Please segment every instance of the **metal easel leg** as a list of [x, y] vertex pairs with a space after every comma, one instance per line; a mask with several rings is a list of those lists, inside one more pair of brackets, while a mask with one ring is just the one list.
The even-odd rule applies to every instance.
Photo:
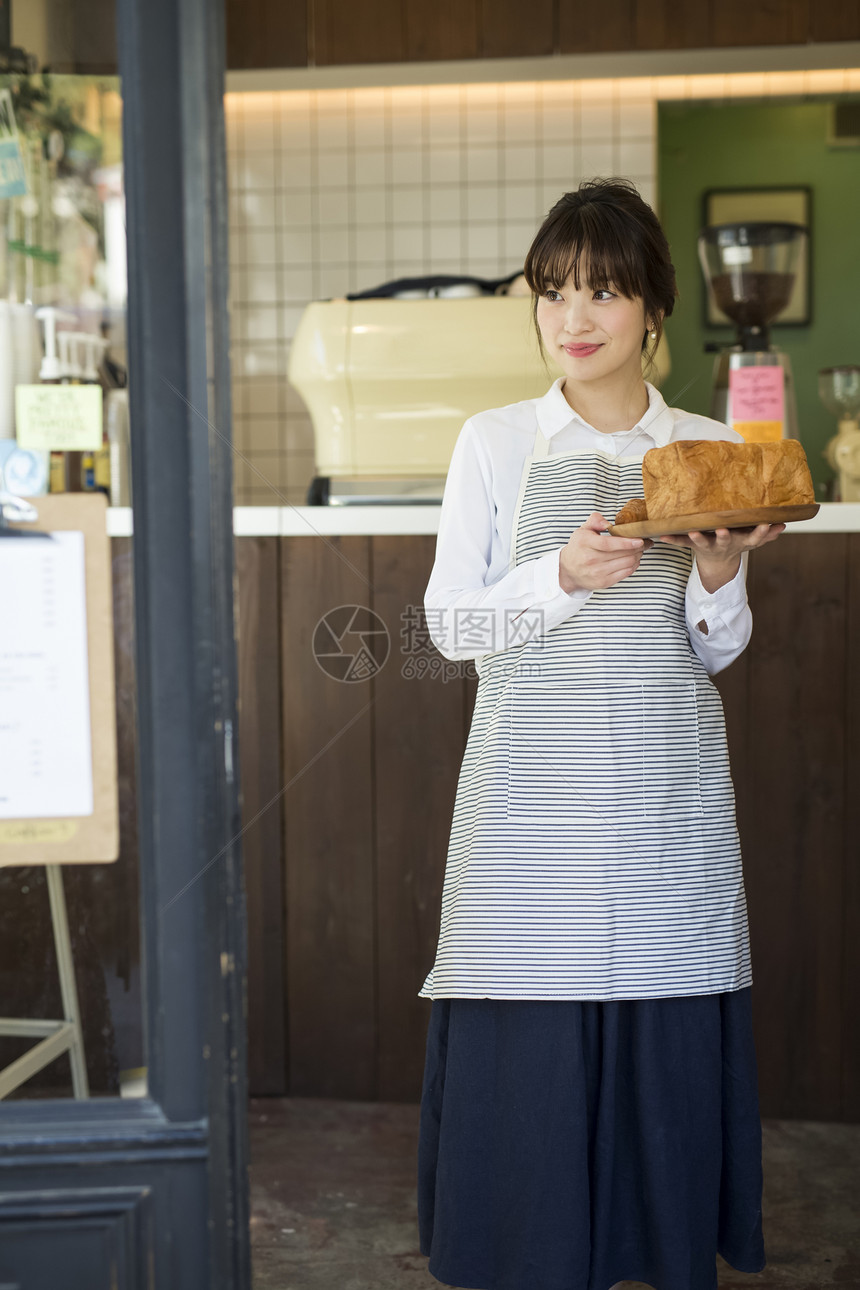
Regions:
[[82, 1031], [62, 875], [62, 866], [54, 864], [45, 865], [65, 1021], [73, 1027], [73, 1036], [69, 1049], [74, 1097], [78, 1099], [87, 1099], [89, 1095]]

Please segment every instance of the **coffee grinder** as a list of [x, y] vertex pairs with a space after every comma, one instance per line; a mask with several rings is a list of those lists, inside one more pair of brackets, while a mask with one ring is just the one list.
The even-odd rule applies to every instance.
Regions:
[[701, 230], [698, 240], [699, 259], [714, 302], [737, 326], [737, 342], [719, 352], [715, 362], [711, 416], [733, 427], [746, 441], [757, 442], [797, 437], [797, 417], [789, 357], [769, 344], [769, 324], [786, 308], [791, 296], [807, 228], [792, 223], [753, 222], [712, 225]]

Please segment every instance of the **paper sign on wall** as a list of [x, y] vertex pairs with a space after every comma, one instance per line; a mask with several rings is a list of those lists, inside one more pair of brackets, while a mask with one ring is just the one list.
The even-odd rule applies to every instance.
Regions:
[[782, 367], [778, 365], [753, 365], [729, 370], [729, 382], [732, 426], [748, 441], [757, 442], [782, 439], [784, 431], [785, 409], [784, 374]]
[[11, 93], [8, 89], [0, 90], [0, 198], [7, 198], [25, 195], [27, 191], [26, 176], [16, 126]]
[[16, 437], [21, 448], [44, 450], [95, 451], [102, 447], [103, 429], [103, 397], [101, 387], [96, 385], [19, 385], [16, 389]]

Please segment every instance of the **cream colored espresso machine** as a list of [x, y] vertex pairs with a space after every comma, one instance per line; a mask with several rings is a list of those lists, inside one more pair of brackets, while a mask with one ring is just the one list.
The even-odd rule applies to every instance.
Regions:
[[[543, 364], [532, 326], [530, 296], [480, 296], [457, 298], [378, 298], [313, 302], [304, 311], [292, 346], [288, 376], [309, 408], [315, 435], [316, 474], [308, 493], [308, 504], [439, 504], [454, 444], [465, 419], [479, 411], [542, 395], [560, 372]], [[669, 371], [665, 341], [658, 352], [655, 384]]]

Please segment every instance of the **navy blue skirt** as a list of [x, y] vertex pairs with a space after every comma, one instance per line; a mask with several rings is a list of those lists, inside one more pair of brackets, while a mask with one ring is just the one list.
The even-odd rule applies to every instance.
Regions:
[[761, 1137], [749, 988], [723, 994], [616, 1002], [439, 1000], [432, 1004], [421, 1112], [418, 1198], [421, 1245], [435, 1279], [463, 1290], [608, 1290], [618, 1281], [641, 1281], [661, 1290], [717, 1290], [716, 1253], [741, 1272], [759, 1272], [765, 1264], [761, 1219], [762, 1180]]

